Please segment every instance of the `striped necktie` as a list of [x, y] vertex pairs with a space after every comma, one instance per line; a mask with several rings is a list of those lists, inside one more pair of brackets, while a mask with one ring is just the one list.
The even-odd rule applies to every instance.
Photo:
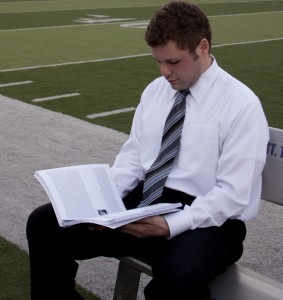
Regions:
[[181, 135], [184, 121], [186, 109], [186, 96], [191, 92], [188, 90], [177, 91], [177, 93], [174, 104], [166, 120], [162, 138], [161, 147], [158, 155], [156, 159], [147, 172], [145, 176], [142, 200], [138, 206], [139, 207], [147, 206], [151, 204], [160, 202], [160, 197], [162, 194], [164, 186], [174, 160], [177, 154], [180, 142]]

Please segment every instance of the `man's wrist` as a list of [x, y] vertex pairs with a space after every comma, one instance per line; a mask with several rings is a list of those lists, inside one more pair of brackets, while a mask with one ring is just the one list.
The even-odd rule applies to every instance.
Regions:
[[164, 217], [169, 227], [170, 233], [168, 239], [170, 239], [178, 235], [187, 230], [191, 229], [190, 227], [190, 223], [188, 218], [188, 214], [183, 210], [180, 210], [180, 211], [169, 213], [164, 215]]

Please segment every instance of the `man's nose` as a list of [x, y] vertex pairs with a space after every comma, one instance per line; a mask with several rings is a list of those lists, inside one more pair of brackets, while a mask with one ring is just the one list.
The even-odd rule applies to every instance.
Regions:
[[160, 63], [160, 65], [159, 66], [161, 75], [165, 77], [169, 76], [171, 74], [171, 70], [170, 66], [166, 63]]

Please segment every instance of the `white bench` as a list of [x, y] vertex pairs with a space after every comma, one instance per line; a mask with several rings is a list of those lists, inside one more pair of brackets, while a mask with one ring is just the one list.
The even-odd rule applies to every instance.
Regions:
[[[283, 284], [269, 278], [253, 271], [243, 267], [236, 263], [227, 269], [225, 273], [217, 277], [210, 285], [212, 296], [215, 300], [283, 300]], [[282, 180], [283, 176], [283, 130], [270, 127], [270, 139], [267, 150], [267, 161], [263, 173], [263, 188], [261, 198], [264, 200], [275, 203], [275, 205], [283, 205], [283, 184]], [[121, 257], [119, 264], [113, 300], [136, 300], [141, 272], [152, 276], [151, 266], [143, 261], [134, 257]]]

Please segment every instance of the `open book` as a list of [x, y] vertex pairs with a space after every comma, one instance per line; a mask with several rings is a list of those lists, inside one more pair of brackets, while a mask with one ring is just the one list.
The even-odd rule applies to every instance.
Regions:
[[92, 223], [105, 226], [111, 228], [116, 228], [121, 226], [138, 220], [148, 216], [163, 214], [178, 210], [182, 203], [162, 203], [134, 209], [126, 210], [117, 188], [111, 174], [109, 165], [105, 164], [89, 164], [83, 165], [65, 167], [36, 171], [34, 175], [41, 184], [46, 192], [53, 206], [58, 222], [61, 227], [69, 226], [80, 223]]

